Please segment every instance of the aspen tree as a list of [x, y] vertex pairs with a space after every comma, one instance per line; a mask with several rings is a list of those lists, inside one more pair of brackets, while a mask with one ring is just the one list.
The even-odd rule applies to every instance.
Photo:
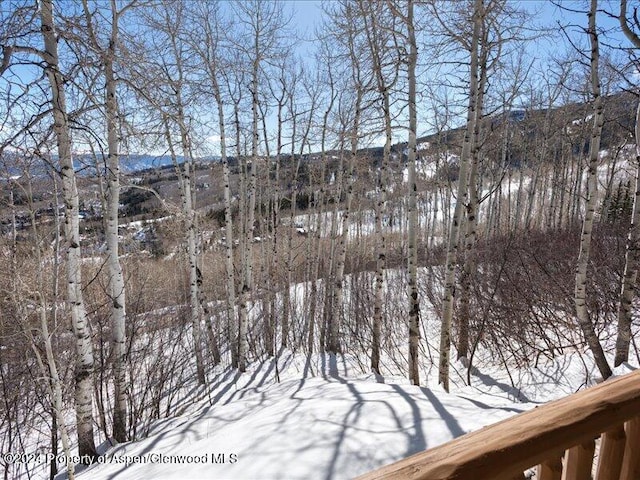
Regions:
[[[341, 213], [340, 233], [335, 237], [336, 243], [335, 271], [332, 280], [331, 298], [333, 302], [328, 327], [327, 350], [333, 353], [340, 352], [339, 330], [342, 319], [344, 288], [344, 274], [349, 228], [352, 210], [355, 164], [361, 131], [362, 114], [365, 95], [370, 88], [373, 78], [368, 78], [359, 55], [361, 36], [361, 27], [358, 23], [354, 6], [348, 3], [342, 3], [339, 7], [340, 20], [334, 33], [341, 35], [345, 53], [344, 57], [348, 64], [345, 82], [354, 89], [352, 99], [345, 93], [339, 97], [338, 108], [340, 127], [340, 165], [338, 173], [338, 188], [344, 188], [345, 203]], [[347, 156], [346, 179], [343, 171], [345, 155]], [[334, 213], [334, 222], [338, 219], [337, 204]], [[350, 146], [347, 154], [346, 144]], [[337, 195], [338, 202], [342, 195]]]
[[455, 209], [451, 220], [445, 264], [445, 277], [442, 320], [440, 342], [439, 381], [445, 390], [449, 391], [449, 377], [451, 334], [451, 328], [454, 302], [455, 274], [458, 255], [459, 236], [464, 213], [463, 209], [468, 200], [468, 181], [472, 149], [472, 139], [477, 117], [478, 65], [479, 60], [478, 53], [484, 9], [483, 0], [475, 0], [473, 14], [473, 29], [470, 52], [470, 70], [469, 74], [470, 82], [466, 124], [458, 177]]
[[228, 61], [223, 56], [223, 31], [230, 26], [223, 23], [218, 3], [213, 2], [209, 3], [198, 4], [199, 8], [193, 11], [193, 20], [198, 26], [201, 37], [192, 46], [202, 61], [208, 86], [204, 88], [212, 95], [215, 101], [219, 136], [220, 153], [223, 170], [224, 197], [225, 265], [226, 313], [229, 332], [229, 341], [233, 366], [237, 366], [237, 322], [235, 313], [236, 297], [234, 262], [232, 203], [230, 180], [230, 168], [227, 150], [226, 125], [224, 106], [224, 99], [220, 82], [230, 82], [229, 78], [225, 73]]
[[415, 30], [414, 7], [416, 3], [412, 0], [408, 0], [406, 14], [401, 12], [398, 5], [388, 1], [387, 4], [406, 29], [405, 38], [409, 47], [405, 60], [407, 70], [408, 92], [407, 102], [409, 114], [408, 139], [407, 146], [407, 186], [408, 190], [407, 207], [407, 246], [408, 302], [408, 345], [409, 349], [408, 362], [409, 379], [415, 385], [419, 385], [419, 348], [420, 332], [419, 319], [420, 311], [417, 280], [418, 246], [417, 230], [419, 226], [418, 221], [416, 164], [417, 136], [416, 74], [418, 54]]
[[[623, 280], [618, 313], [618, 330], [616, 344], [616, 352], [614, 365], [618, 366], [628, 360], [629, 350], [631, 339], [632, 305], [636, 289], [638, 271], [640, 242], [640, 114], [640, 103], [636, 111], [635, 128], [635, 139], [636, 143], [635, 162], [636, 173], [635, 178], [635, 193], [633, 202], [631, 222], [627, 239]], [[635, 50], [640, 51], [640, 38], [630, 26], [627, 17], [627, 0], [620, 0], [620, 7], [619, 22], [623, 32]], [[638, 21], [636, 16], [636, 27]]]
[[[244, 252], [246, 235], [243, 233], [246, 227], [246, 159], [243, 154], [242, 135], [242, 129], [240, 119], [240, 111], [244, 90], [241, 86], [245, 83], [244, 71], [231, 68], [228, 73], [224, 73], [229, 96], [233, 105], [233, 118], [236, 161], [241, 171], [239, 177], [238, 208], [238, 230], [239, 234], [237, 251]], [[240, 333], [241, 313], [240, 296], [237, 287], [234, 273], [234, 298], [238, 305], [238, 313], [233, 315], [233, 320], [229, 325], [229, 336], [231, 344], [232, 364], [233, 368], [239, 368], [240, 360]], [[235, 242], [232, 236], [233, 232], [231, 224], [231, 211], [229, 219], [226, 223], [227, 251], [227, 269], [233, 268], [233, 255], [232, 249]], [[227, 278], [228, 283], [232, 278], [228, 269]], [[231, 315], [230, 308], [228, 303], [228, 310]]]
[[415, 35], [414, 16], [414, 0], [409, 0], [407, 6], [406, 24], [409, 49], [407, 64], [409, 90], [408, 95], [409, 117], [408, 146], [408, 166], [409, 170], [408, 181], [409, 196], [408, 203], [408, 239], [409, 313], [409, 378], [414, 385], [419, 385], [419, 341], [420, 337], [419, 326], [419, 304], [417, 278], [417, 228], [418, 224], [417, 211], [416, 157], [417, 139], [416, 75], [417, 59], [417, 44]]
[[484, 97], [487, 79], [487, 66], [489, 29], [484, 20], [486, 13], [483, 12], [482, 16], [480, 49], [478, 63], [479, 77], [476, 91], [469, 93], [476, 96], [475, 116], [471, 141], [471, 154], [468, 184], [468, 202], [465, 208], [465, 224], [463, 261], [461, 278], [460, 315], [458, 327], [457, 358], [466, 360], [468, 355], [469, 337], [471, 285], [476, 268], [473, 253], [477, 239], [477, 232], [479, 208], [478, 177], [478, 172], [480, 160], [480, 123], [483, 112]]
[[[471, 289], [474, 283], [477, 268], [474, 251], [476, 247], [481, 204], [486, 198], [482, 194], [484, 162], [483, 145], [483, 121], [490, 74], [496, 74], [497, 65], [507, 42], [516, 39], [520, 16], [518, 11], [507, 9], [507, 3], [503, 0], [492, 0], [478, 5], [482, 10], [481, 14], [480, 35], [477, 47], [478, 51], [469, 53], [477, 56], [477, 83], [475, 92], [470, 91], [470, 95], [475, 95], [475, 115], [471, 139], [471, 148], [468, 184], [468, 200], [464, 210], [464, 231], [459, 243], [464, 247], [461, 257], [460, 294], [460, 314], [458, 320], [457, 359], [467, 361], [469, 346], [470, 326], [472, 314], [470, 306], [472, 294]], [[504, 118], [503, 124], [506, 129], [510, 121], [509, 117], [514, 99], [519, 93], [519, 86], [524, 77], [522, 63], [519, 59], [510, 71], [510, 86], [500, 95]], [[518, 197], [516, 210], [520, 213], [524, 180], [524, 175], [521, 170], [519, 177]], [[465, 39], [458, 40], [466, 49], [470, 46]], [[523, 216], [518, 213], [514, 217], [519, 220]], [[509, 18], [508, 23], [503, 20]]]
[[[309, 138], [313, 119], [317, 106], [320, 87], [313, 84], [311, 80], [304, 76], [304, 67], [301, 65], [288, 73], [290, 86], [287, 91], [287, 107], [288, 117], [291, 125], [290, 148], [292, 175], [292, 185], [290, 219], [290, 224], [294, 227], [298, 209], [298, 195], [304, 182], [301, 176], [301, 171], [306, 172], [303, 160], [305, 150], [309, 145]], [[291, 304], [290, 295], [290, 287], [294, 281], [294, 250], [301, 246], [303, 242], [294, 243], [294, 239], [299, 237], [296, 230], [290, 227], [287, 239], [287, 254], [285, 258], [286, 274], [285, 301], [291, 305], [291, 321], [297, 320], [298, 316], [295, 302]], [[294, 347], [304, 343], [294, 332]], [[311, 242], [307, 235], [303, 234], [302, 237], [306, 239], [307, 252], [310, 252]], [[308, 257], [306, 264], [310, 264], [312, 258]], [[305, 298], [307, 296], [305, 287]]]
[[[338, 104], [341, 126], [340, 139], [340, 158], [337, 182], [338, 186], [332, 223], [332, 251], [331, 256], [333, 265], [331, 283], [327, 297], [331, 301], [330, 306], [326, 307], [327, 319], [326, 350], [332, 353], [340, 353], [340, 327], [342, 322], [343, 306], [343, 292], [344, 270], [347, 246], [347, 239], [349, 224], [349, 216], [352, 198], [352, 191], [353, 159], [350, 154], [346, 168], [346, 181], [344, 173], [345, 146], [349, 121], [345, 109], [353, 108], [353, 103], [348, 107], [344, 107], [345, 100], [339, 96]], [[342, 211], [338, 210], [339, 201], [344, 190], [346, 190], [344, 207]], [[359, 116], [359, 105], [355, 107], [355, 116]], [[341, 223], [338, 234], [339, 219]], [[344, 182], [348, 183], [345, 189]], [[356, 106], [359, 98], [355, 100]]]
[[107, 178], [105, 232], [107, 251], [108, 285], [111, 304], [113, 380], [114, 386], [113, 437], [118, 443], [128, 441], [127, 426], [127, 384], [125, 359], [126, 351], [126, 296], [124, 279], [119, 257], [118, 219], [120, 202], [120, 165], [119, 110], [116, 96], [117, 84], [114, 65], [116, 61], [119, 29], [118, 23], [122, 14], [134, 4], [130, 3], [118, 11], [115, 0], [110, 0], [110, 31], [106, 48], [101, 45], [87, 0], [83, 0], [82, 4], [85, 17], [87, 31], [91, 47], [99, 57], [105, 80], [105, 113], [108, 153], [105, 173]]
[[[273, 208], [271, 218], [273, 219], [272, 238], [272, 277], [271, 282], [272, 294], [275, 300], [276, 294], [280, 286], [278, 279], [280, 275], [279, 268], [278, 240], [280, 217], [281, 193], [280, 189], [281, 175], [281, 165], [283, 148], [284, 122], [284, 113], [290, 88], [289, 82], [291, 78], [288, 74], [284, 60], [278, 67], [278, 74], [276, 78], [279, 87], [277, 91], [271, 86], [271, 92], [276, 104], [277, 129], [276, 133], [275, 170]], [[281, 348], [288, 348], [290, 305], [290, 282], [287, 278], [282, 285], [283, 307], [281, 318]], [[289, 272], [289, 264], [294, 211], [293, 200], [290, 200], [290, 226], [287, 238], [289, 239], [285, 256], [285, 269]], [[268, 141], [265, 128], [265, 146], [268, 152]], [[275, 322], [271, 325], [275, 328]]]
[[196, 364], [197, 381], [202, 385], [206, 383], [202, 345], [201, 316], [201, 300], [199, 289], [202, 281], [199, 275], [195, 212], [192, 187], [193, 181], [192, 175], [193, 167], [193, 162], [190, 158], [190, 148], [183, 113], [179, 112], [177, 119], [181, 136], [181, 143], [185, 157], [185, 162], [181, 167], [178, 163], [177, 156], [168, 115], [164, 114], [165, 137], [178, 179], [181, 202], [181, 213], [187, 250], [187, 257], [189, 273], [189, 307]]
[[[303, 112], [296, 112], [296, 117], [303, 117], [302, 132], [299, 141], [299, 162], [303, 162], [303, 157], [306, 148], [308, 154], [310, 154], [312, 129], [315, 125], [315, 119], [322, 93], [322, 86], [317, 84], [315, 76], [306, 75], [302, 75], [302, 83], [306, 96], [307, 103]], [[296, 342], [296, 346], [300, 345], [304, 346], [308, 342], [309, 334], [308, 330], [312, 329], [313, 318], [310, 314], [311, 292], [310, 284], [315, 278], [312, 273], [314, 266], [314, 255], [312, 251], [315, 241], [307, 230], [306, 247], [305, 290], [305, 305], [309, 305], [308, 313], [302, 332]], [[311, 214], [312, 210], [311, 208], [315, 201], [315, 189], [312, 196], [311, 191], [307, 190], [307, 211]], [[296, 111], [294, 105], [296, 101], [294, 95], [290, 95], [290, 111]], [[296, 139], [292, 134], [292, 155], [294, 152], [293, 145]], [[293, 274], [292, 263], [289, 274]], [[307, 163], [307, 172], [309, 176], [311, 175], [308, 171], [309, 163]], [[310, 186], [313, 186], [312, 180], [309, 178]], [[306, 339], [303, 338], [306, 333]]]
[[92, 400], [94, 367], [94, 359], [88, 318], [83, 298], [81, 268], [81, 253], [79, 229], [79, 197], [71, 150], [70, 128], [67, 110], [63, 76], [59, 66], [58, 46], [53, 18], [53, 6], [51, 0], [41, 0], [40, 5], [40, 20], [45, 49], [42, 56], [51, 90], [51, 105], [54, 122], [54, 132], [56, 137], [65, 206], [65, 238], [67, 245], [67, 266], [68, 296], [71, 312], [71, 322], [75, 338], [77, 356], [75, 374], [76, 427], [80, 457], [94, 459], [97, 455], [94, 439], [93, 424], [94, 420]]
[[638, 270], [638, 250], [640, 246], [640, 204], [640, 146], [640, 104], [637, 109], [635, 130], [636, 144], [635, 166], [636, 170], [635, 179], [635, 186], [631, 219], [627, 239], [622, 287], [618, 312], [618, 327], [614, 365], [618, 366], [624, 362], [628, 361], [629, 349], [631, 341], [632, 305], [636, 290]]
[[[328, 160], [327, 149], [329, 138], [329, 123], [338, 95], [336, 84], [333, 72], [334, 59], [330, 48], [325, 41], [322, 45], [322, 54], [317, 57], [318, 64], [322, 57], [325, 70], [325, 79], [328, 89], [328, 97], [322, 117], [320, 139], [320, 160], [321, 166], [319, 191], [314, 192], [314, 205], [316, 209], [316, 220], [313, 237], [316, 249], [311, 284], [311, 299], [309, 311], [310, 319], [307, 343], [308, 354], [313, 353], [318, 297], [318, 284], [321, 259], [323, 254], [322, 247], [322, 235], [327, 220], [324, 208], [327, 195], [327, 164]], [[320, 343], [321, 349], [325, 346], [326, 308], [322, 312]], [[325, 285], [329, 279], [327, 274]]]
[[248, 306], [254, 287], [254, 264], [252, 252], [252, 241], [254, 237], [255, 219], [257, 170], [259, 160], [259, 128], [261, 93], [264, 79], [264, 63], [277, 57], [282, 47], [282, 37], [285, 33], [285, 28], [288, 23], [284, 16], [281, 4], [252, 1], [235, 4], [237, 20], [246, 31], [246, 43], [234, 43], [239, 54], [246, 58], [249, 78], [249, 93], [251, 97], [250, 152], [246, 183], [246, 209], [244, 221], [244, 244], [241, 255], [243, 268], [242, 283], [239, 302], [239, 356], [238, 367], [241, 372], [246, 371], [248, 347]]
[[[376, 174], [376, 181], [377, 197], [375, 205], [376, 265], [375, 281], [374, 312], [372, 330], [371, 355], [371, 368], [375, 373], [380, 374], [380, 351], [381, 329], [384, 323], [383, 312], [384, 279], [386, 266], [386, 234], [382, 215], [386, 214], [388, 172], [391, 153], [392, 139], [391, 91], [398, 79], [399, 60], [397, 50], [392, 47], [393, 34], [388, 32], [393, 32], [393, 15], [389, 15], [390, 10], [384, 8], [384, 2], [370, 2], [358, 1], [364, 20], [366, 34], [379, 94], [381, 96], [385, 138], [382, 163]], [[386, 21], [392, 24], [385, 26]]]
[[[297, 214], [297, 210], [299, 187], [299, 176], [302, 159], [302, 150], [298, 153], [296, 144], [298, 131], [300, 113], [297, 111], [298, 107], [296, 100], [296, 95], [301, 76], [301, 72], [293, 70], [289, 74], [289, 79], [290, 87], [287, 93], [287, 100], [288, 111], [291, 122], [290, 155], [291, 159], [291, 181], [292, 187], [290, 205], [290, 225], [295, 226], [295, 219]], [[294, 261], [293, 257], [294, 245], [294, 235], [295, 229], [290, 228], [287, 238], [285, 265], [286, 274], [285, 279], [285, 286], [283, 294], [284, 309], [283, 314], [283, 325], [282, 332], [281, 347], [284, 348], [288, 346], [291, 326], [290, 325], [295, 319], [295, 307], [292, 309], [291, 296], [291, 286], [294, 280], [293, 277]], [[304, 138], [300, 143], [300, 150], [304, 149]]]
[[[280, 89], [278, 93], [273, 95], [277, 104], [277, 124], [276, 143], [275, 168], [273, 210], [270, 216], [273, 224], [271, 233], [272, 237], [272, 272], [271, 289], [272, 301], [275, 309], [278, 288], [281, 284], [278, 280], [279, 274], [279, 260], [278, 245], [280, 217], [281, 195], [280, 187], [281, 179], [280, 173], [283, 136], [283, 112], [287, 90], [287, 81], [284, 73], [284, 65], [280, 65], [279, 72], [280, 74], [277, 79], [280, 85]], [[281, 321], [282, 325], [281, 340], [281, 347], [287, 348], [288, 330], [289, 320], [288, 316], [289, 310], [289, 295], [283, 294], [283, 312]], [[272, 315], [271, 328], [276, 329], [275, 315]], [[285, 281], [283, 289], [288, 290], [289, 286]], [[265, 144], [269, 140], [265, 137]], [[273, 349], [273, 344], [268, 347]]]
[[589, 315], [586, 302], [586, 286], [588, 278], [588, 266], [590, 253], [595, 210], [598, 196], [597, 187], [598, 183], [597, 172], [601, 137], [604, 118], [604, 106], [600, 90], [599, 65], [599, 43], [596, 25], [597, 0], [591, 0], [590, 4], [588, 32], [591, 50], [590, 61], [590, 76], [591, 92], [593, 99], [593, 121], [589, 146], [589, 159], [587, 177], [587, 192], [585, 210], [575, 277], [575, 292], [574, 296], [577, 320], [586, 341], [593, 355], [597, 366], [604, 380], [611, 376], [612, 372], [594, 328], [593, 321]]

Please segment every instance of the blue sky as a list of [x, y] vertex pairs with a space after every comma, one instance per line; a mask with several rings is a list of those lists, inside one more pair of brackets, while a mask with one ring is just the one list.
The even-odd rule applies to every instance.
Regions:
[[[550, 30], [524, 51], [523, 56], [534, 58], [543, 59], [566, 47], [561, 43], [560, 24], [586, 27], [587, 19], [586, 13], [577, 13], [563, 10], [549, 0], [524, 0], [517, 3], [535, 15], [527, 25], [532, 30], [540, 26], [547, 26]], [[293, 17], [291, 27], [297, 31], [300, 37], [310, 39], [306, 41], [298, 41], [297, 54], [307, 62], [312, 61], [314, 45], [313, 39], [315, 27], [320, 25], [323, 19], [322, 1], [316, 0], [285, 0], [284, 5]], [[579, 10], [586, 11], [588, 4], [588, 0], [564, 0], [561, 4], [571, 10]], [[598, 25], [607, 30], [617, 26], [617, 22], [600, 12], [598, 16]], [[617, 12], [619, 2], [612, 0], [600, 0], [600, 8]], [[571, 31], [579, 43], [586, 44], [586, 34], [579, 32], [579, 27], [574, 27]], [[429, 132], [428, 122], [425, 122], [428, 112], [423, 112], [420, 130], [420, 134]], [[619, 35], [613, 38], [613, 43], [626, 44], [626, 40]], [[16, 74], [21, 71], [20, 76], [27, 74], [29, 70], [25, 68], [13, 70]], [[398, 132], [398, 140], [405, 136], [407, 132]]]

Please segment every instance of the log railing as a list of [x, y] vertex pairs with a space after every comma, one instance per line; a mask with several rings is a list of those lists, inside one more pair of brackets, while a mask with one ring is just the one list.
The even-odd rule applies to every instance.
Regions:
[[[562, 399], [555, 401], [460, 437], [447, 443], [414, 455], [361, 476], [358, 480], [398, 479], [403, 480], [441, 480], [448, 479], [471, 480], [524, 480], [524, 471], [536, 467], [536, 480], [591, 480], [593, 471], [595, 480], [640, 480], [640, 369], [627, 375], [615, 378]], [[594, 460], [597, 442], [600, 451]]]

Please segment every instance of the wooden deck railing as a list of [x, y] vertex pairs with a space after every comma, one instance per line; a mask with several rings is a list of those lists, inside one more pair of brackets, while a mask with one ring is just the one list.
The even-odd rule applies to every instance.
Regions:
[[[460, 437], [447, 443], [414, 455], [361, 476], [358, 480], [398, 479], [403, 480], [441, 480], [448, 479], [471, 480], [523, 480], [525, 470], [536, 467], [536, 480], [591, 480], [593, 471], [595, 480], [640, 480], [640, 369], [630, 374], [613, 379], [560, 400], [555, 401]], [[594, 461], [595, 442], [599, 442], [599, 453]]]

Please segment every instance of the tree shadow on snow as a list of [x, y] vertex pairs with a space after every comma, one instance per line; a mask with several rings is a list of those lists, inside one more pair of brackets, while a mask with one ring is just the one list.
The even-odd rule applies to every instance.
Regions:
[[488, 375], [481, 373], [479, 369], [475, 366], [471, 366], [471, 374], [475, 377], [479, 379], [485, 386], [490, 387], [494, 386], [497, 387], [518, 401], [523, 402], [529, 403], [533, 403], [521, 390], [515, 387], [502, 382], [500, 382]]

